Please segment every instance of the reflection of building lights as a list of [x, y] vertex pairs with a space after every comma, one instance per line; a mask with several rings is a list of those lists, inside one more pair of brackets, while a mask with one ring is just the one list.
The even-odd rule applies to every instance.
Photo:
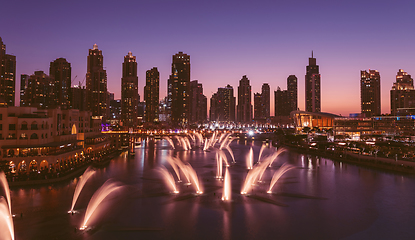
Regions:
[[338, 144], [343, 146], [347, 144], [343, 142], [341, 142], [339, 143]]

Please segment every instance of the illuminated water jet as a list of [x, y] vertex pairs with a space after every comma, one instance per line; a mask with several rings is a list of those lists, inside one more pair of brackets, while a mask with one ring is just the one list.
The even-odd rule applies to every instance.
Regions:
[[88, 222], [93, 214], [95, 213], [98, 207], [106, 197], [113, 193], [122, 189], [124, 187], [117, 182], [111, 179], [109, 179], [94, 193], [92, 197], [87, 206], [85, 215], [83, 223], [80, 228], [80, 230], [85, 230], [88, 226]]
[[274, 174], [271, 181], [270, 186], [267, 192], [268, 193], [272, 193], [272, 191], [271, 191], [273, 187], [283, 174], [292, 169], [296, 168], [297, 167], [287, 164], [284, 163]]
[[189, 175], [192, 182], [193, 182], [193, 186], [195, 186], [196, 193], [198, 194], [202, 194], [203, 192], [200, 184], [199, 181], [198, 177], [195, 171], [191, 166], [190, 164], [187, 164], [184, 166], [186, 170]]
[[222, 200], [225, 201], [230, 201], [231, 199], [231, 180], [228, 167], [226, 168], [224, 180], [223, 191], [222, 196]]
[[181, 182], [181, 180], [179, 170], [176, 162], [174, 158], [169, 156], [167, 157], [167, 161], [172, 167], [175, 172], [179, 182]]
[[78, 198], [84, 186], [88, 180], [93, 174], [94, 176], [95, 171], [93, 168], [89, 167], [88, 167], [82, 176], [80, 177], [73, 196], [72, 205], [70, 211], [67, 213], [72, 213], [74, 212], [74, 208]]
[[169, 172], [162, 164], [158, 170], [162, 175], [168, 186], [174, 194], [175, 193], [179, 193], [179, 192], [176, 187], [174, 179], [170, 172]]
[[163, 137], [163, 139], [167, 140], [172, 148], [175, 149], [174, 142], [172, 141], [173, 140], [168, 137]]
[[6, 177], [3, 171], [2, 173], [1, 171], [0, 176], [0, 183], [4, 190], [5, 195], [5, 199], [8, 205], [8, 207], [10, 215], [11, 215], [11, 201], [9, 185], [8, 185]]
[[13, 219], [9, 209], [8, 204], [3, 196], [1, 196], [0, 199], [0, 239], [10, 239], [14, 240], [15, 238], [14, 234]]
[[258, 162], [262, 161], [261, 160], [262, 155], [264, 148], [265, 150], [266, 145], [264, 144], [262, 144], [259, 154], [258, 158]]
[[246, 159], [247, 170], [248, 169], [252, 169], [253, 167], [253, 151], [252, 147], [251, 147], [248, 155]]

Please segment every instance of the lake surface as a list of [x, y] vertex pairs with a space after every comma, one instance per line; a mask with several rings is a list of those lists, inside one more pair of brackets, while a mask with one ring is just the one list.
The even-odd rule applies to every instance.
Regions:
[[[48, 186], [12, 189], [11, 196], [16, 240], [31, 239], [415, 239], [415, 178], [411, 176], [383, 172], [288, 151], [281, 154], [272, 167], [267, 169], [264, 175], [264, 182], [255, 187], [249, 196], [242, 196], [240, 192], [247, 173], [245, 158], [253, 146], [255, 163], [258, 157], [261, 146], [248, 142], [235, 141], [230, 145], [235, 155], [236, 163], [229, 168], [232, 185], [232, 200], [229, 204], [221, 201], [223, 181], [215, 179], [216, 169], [215, 151], [205, 152], [200, 149], [185, 151], [176, 151], [171, 149], [166, 140], [146, 141], [134, 150], [136, 154], [133, 159], [124, 154], [112, 160], [107, 167], [98, 170], [86, 184], [75, 207], [80, 212], [73, 215], [67, 213], [72, 203], [72, 198], [78, 179]], [[194, 195], [194, 187], [179, 183], [180, 194], [170, 194], [166, 184], [162, 179], [157, 169], [164, 164], [173, 175], [175, 173], [165, 159], [170, 155], [175, 155], [185, 162], [190, 163], [197, 173], [204, 191], [200, 196]], [[123, 189], [107, 197], [91, 219], [91, 231], [79, 231], [89, 201], [94, 192], [109, 178], [122, 182]], [[273, 188], [273, 195], [266, 192], [273, 174], [285, 161], [298, 167], [285, 173]], [[276, 148], [266, 147], [264, 156], [274, 152]]]

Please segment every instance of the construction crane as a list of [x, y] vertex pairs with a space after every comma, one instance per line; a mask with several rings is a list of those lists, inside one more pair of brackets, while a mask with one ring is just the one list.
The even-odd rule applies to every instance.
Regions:
[[73, 84], [74, 80], [77, 78], [77, 74], [71, 81], [71, 86], [73, 86]]

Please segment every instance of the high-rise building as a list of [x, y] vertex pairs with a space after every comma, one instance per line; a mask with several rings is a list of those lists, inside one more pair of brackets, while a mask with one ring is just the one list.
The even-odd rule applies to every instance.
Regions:
[[189, 94], [190, 88], [190, 56], [182, 52], [180, 52], [172, 56], [172, 72], [168, 80], [168, 98], [169, 96], [168, 110], [170, 113], [170, 117], [173, 124], [182, 126], [187, 125], [189, 120], [190, 102]]
[[366, 117], [370, 117], [382, 114], [381, 113], [380, 86], [380, 73], [376, 70], [370, 70], [368, 71], [361, 71], [361, 79], [360, 83], [361, 97], [361, 113]]
[[89, 49], [89, 54], [87, 58], [86, 90], [87, 106], [88, 110], [92, 112], [93, 117], [102, 117], [102, 121], [105, 122], [107, 117], [107, 76], [106, 71], [103, 67], [103, 58], [102, 51], [98, 49], [98, 45], [94, 44], [92, 49]]
[[267, 119], [271, 118], [270, 117], [270, 87], [268, 83], [264, 83], [262, 86], [262, 91], [261, 95], [262, 103], [262, 118]]
[[291, 106], [290, 92], [287, 90], [281, 90], [279, 86], [277, 89], [277, 91], [274, 91], [274, 95], [275, 105], [274, 104], [275, 112], [275, 116], [290, 116], [290, 112], [294, 110], [290, 108], [292, 107]]
[[321, 77], [319, 73], [319, 67], [316, 63], [316, 58], [313, 57], [313, 53], [312, 51], [312, 56], [309, 60], [309, 64], [306, 68], [305, 83], [305, 103], [306, 111], [311, 112], [320, 112], [321, 110]]
[[16, 76], [15, 78], [16, 70], [16, 57], [12, 55], [6, 53], [6, 47], [0, 36], [0, 105], [15, 106], [15, 92]]
[[400, 68], [396, 76], [396, 82], [394, 83], [390, 92], [391, 108], [391, 115], [398, 115], [398, 109], [415, 109], [415, 91], [414, 87], [413, 80], [409, 74], [405, 72]]
[[150, 122], [150, 123], [159, 121], [159, 73], [158, 68], [154, 67], [151, 69], [146, 71], [146, 85], [144, 91], [144, 100], [146, 105], [145, 108], [145, 112], [144, 116], [146, 122]]
[[295, 75], [289, 75], [289, 76], [287, 79], [287, 89], [289, 93], [289, 97], [290, 107], [291, 111], [294, 111], [298, 109], [298, 105], [297, 107], [298, 101], [298, 92], [297, 87], [298, 83], [297, 78]]
[[251, 91], [251, 87], [248, 79], [245, 74], [239, 82], [238, 91], [238, 95], [237, 116], [237, 121], [244, 123], [247, 123], [252, 121], [252, 116]]
[[29, 75], [25, 74], [21, 74], [20, 95], [20, 106], [25, 106], [25, 104], [27, 101], [25, 99], [25, 93], [28, 86]]
[[211, 102], [210, 111], [210, 121], [235, 121], [235, 106], [236, 100], [234, 96], [233, 87], [228, 84], [227, 86], [222, 88], [218, 88], [218, 91], [212, 95], [210, 102]]
[[203, 87], [201, 83], [198, 83], [198, 80], [194, 80], [190, 82], [190, 91], [189, 96], [191, 100], [190, 101], [190, 123], [198, 123], [203, 122], [207, 120], [207, 99], [205, 95], [203, 95]]
[[86, 98], [86, 89], [84, 85], [82, 88], [81, 83], [78, 84], [80, 85], [75, 85], [75, 86], [71, 88], [72, 95], [71, 106], [72, 109], [78, 109], [81, 111], [86, 111], [87, 107]]
[[137, 123], [138, 94], [138, 83], [137, 66], [136, 57], [130, 52], [124, 57], [124, 61], [122, 65], [123, 69], [122, 77], [121, 82], [121, 119], [123, 126], [128, 128], [132, 128], [136, 127]]
[[49, 75], [54, 78], [54, 87], [52, 90], [54, 94], [54, 99], [50, 107], [54, 108], [59, 107], [63, 110], [69, 109], [71, 106], [72, 95], [71, 86], [71, 64], [67, 62], [66, 58], [59, 58], [54, 61], [50, 63], [50, 68]]
[[24, 97], [22, 102], [22, 106], [35, 107], [44, 109], [55, 108], [55, 104], [54, 103], [55, 99], [55, 95], [53, 91], [54, 87], [54, 78], [49, 76], [42, 71], [35, 71], [35, 73], [28, 78], [27, 87], [25, 90]]
[[264, 118], [263, 111], [264, 113], [263, 101], [262, 94], [260, 93], [254, 93], [254, 119], [257, 120], [263, 120]]

